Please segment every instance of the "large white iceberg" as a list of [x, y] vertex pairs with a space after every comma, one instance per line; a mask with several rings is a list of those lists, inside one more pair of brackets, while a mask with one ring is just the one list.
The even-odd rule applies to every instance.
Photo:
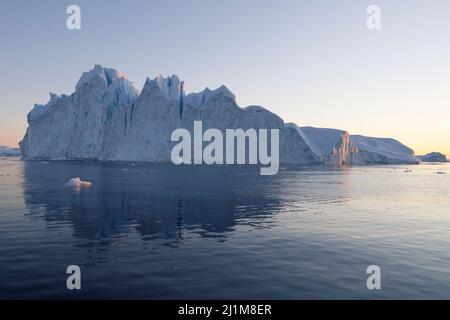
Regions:
[[410, 156], [413, 151], [392, 139], [381, 139], [358, 136], [349, 136], [345, 131], [329, 129], [301, 128], [294, 124], [285, 124], [283, 120], [275, 114], [259, 106], [239, 107], [236, 102], [234, 94], [226, 87], [222, 86], [215, 90], [206, 89], [198, 93], [185, 94], [182, 81], [175, 75], [167, 78], [159, 76], [152, 80], [148, 78], [140, 94], [126, 77], [116, 70], [96, 65], [93, 69], [83, 74], [78, 82], [74, 94], [60, 96], [51, 93], [50, 101], [44, 105], [35, 105], [28, 117], [29, 127], [20, 145], [24, 159], [80, 159], [169, 162], [171, 150], [175, 143], [170, 140], [171, 134], [176, 128], [185, 128], [192, 132], [194, 121], [202, 121], [204, 130], [214, 128], [222, 130], [235, 128], [280, 129], [280, 162], [288, 164], [350, 163], [391, 163], [414, 162]]

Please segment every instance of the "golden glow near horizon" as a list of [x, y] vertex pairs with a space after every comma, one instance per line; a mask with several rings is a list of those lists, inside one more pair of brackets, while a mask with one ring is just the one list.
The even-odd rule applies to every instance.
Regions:
[[[443, 153], [450, 159], [450, 140], [446, 131], [449, 130], [445, 123], [445, 117], [436, 122], [435, 126], [427, 126], [412, 123], [408, 126], [403, 125], [392, 130], [380, 128], [380, 130], [364, 130], [364, 126], [356, 126], [350, 129], [344, 125], [334, 124], [327, 122], [322, 124], [318, 121], [311, 123], [305, 123], [298, 121], [285, 121], [288, 122], [295, 122], [301, 126], [311, 126], [333, 128], [346, 130], [353, 134], [359, 134], [369, 136], [385, 138], [393, 138], [413, 149], [416, 155], [423, 155], [435, 151]], [[18, 144], [22, 139], [25, 133], [25, 124], [22, 132], [18, 126], [10, 124], [0, 129], [0, 146], [18, 147]], [[416, 129], [415, 124], [420, 128]]]

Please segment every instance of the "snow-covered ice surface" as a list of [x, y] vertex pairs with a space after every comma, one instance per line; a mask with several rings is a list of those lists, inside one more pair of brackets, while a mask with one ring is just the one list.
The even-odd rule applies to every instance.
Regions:
[[446, 155], [438, 152], [432, 152], [422, 156], [416, 156], [416, 157], [419, 161], [426, 162], [447, 162], [447, 158]]
[[349, 139], [348, 133], [341, 130], [306, 127], [300, 128], [294, 124], [285, 124], [283, 120], [275, 114], [260, 106], [251, 106], [243, 108], [237, 105], [234, 94], [226, 87], [222, 86], [215, 90], [206, 89], [198, 93], [185, 94], [182, 81], [175, 75], [166, 78], [159, 76], [153, 79], [148, 78], [140, 94], [128, 79], [117, 70], [96, 65], [92, 70], [83, 73], [76, 86], [75, 92], [70, 95], [58, 95], [51, 93], [49, 103], [35, 106], [28, 116], [29, 127], [20, 145], [23, 159], [48, 159], [53, 160], [80, 159], [129, 161], [169, 162], [171, 150], [175, 143], [169, 139], [176, 128], [186, 128], [193, 134], [193, 121], [202, 121], [203, 129], [216, 128], [220, 130], [241, 128], [246, 129], [280, 129], [280, 162], [288, 164], [350, 163], [393, 163], [412, 162], [411, 150], [393, 139], [382, 139], [353, 136]]

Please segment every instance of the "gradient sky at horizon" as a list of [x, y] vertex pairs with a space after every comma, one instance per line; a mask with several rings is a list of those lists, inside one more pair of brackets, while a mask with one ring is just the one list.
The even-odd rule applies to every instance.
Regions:
[[[0, 145], [17, 146], [27, 128], [26, 117], [34, 103], [47, 103], [50, 92], [71, 94], [82, 72], [91, 69], [95, 63], [116, 68], [127, 74], [140, 90], [147, 76], [178, 74], [185, 82], [186, 91], [199, 91], [206, 87], [214, 88], [224, 84], [235, 93], [239, 106], [261, 105], [279, 115], [287, 122], [294, 122], [301, 126], [306, 125], [344, 129], [353, 134], [395, 138], [411, 147], [419, 154], [434, 151], [444, 152], [450, 158], [450, 0], [370, 0], [305, 0], [193, 0], [115, 1], [99, 0], [67, 1], [61, 0], [29, 1], [19, 0], [1, 2], [0, 17]], [[379, 32], [366, 29], [366, 8], [372, 4], [380, 6], [382, 13], [382, 27]], [[66, 9], [71, 3], [81, 6], [82, 30], [67, 30], [66, 25]]]

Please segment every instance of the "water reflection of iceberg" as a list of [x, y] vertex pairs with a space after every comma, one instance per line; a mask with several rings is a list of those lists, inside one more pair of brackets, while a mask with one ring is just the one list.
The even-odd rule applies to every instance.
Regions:
[[[276, 189], [280, 185], [278, 177], [260, 177], [259, 168], [217, 167], [176, 167], [169, 165], [84, 162], [56, 162], [44, 163], [36, 161], [26, 161], [24, 165], [24, 193], [25, 203], [31, 215], [41, 217], [47, 222], [68, 224], [72, 227], [74, 236], [81, 238], [94, 240], [112, 238], [137, 231], [144, 240], [162, 239], [180, 241], [187, 235], [198, 235], [202, 237], [215, 237], [225, 239], [239, 225], [250, 225], [254, 227], [269, 227], [274, 222], [273, 215], [282, 208], [281, 200]], [[76, 192], [70, 188], [64, 188], [64, 183], [73, 176], [79, 176], [93, 182], [92, 188]]]

